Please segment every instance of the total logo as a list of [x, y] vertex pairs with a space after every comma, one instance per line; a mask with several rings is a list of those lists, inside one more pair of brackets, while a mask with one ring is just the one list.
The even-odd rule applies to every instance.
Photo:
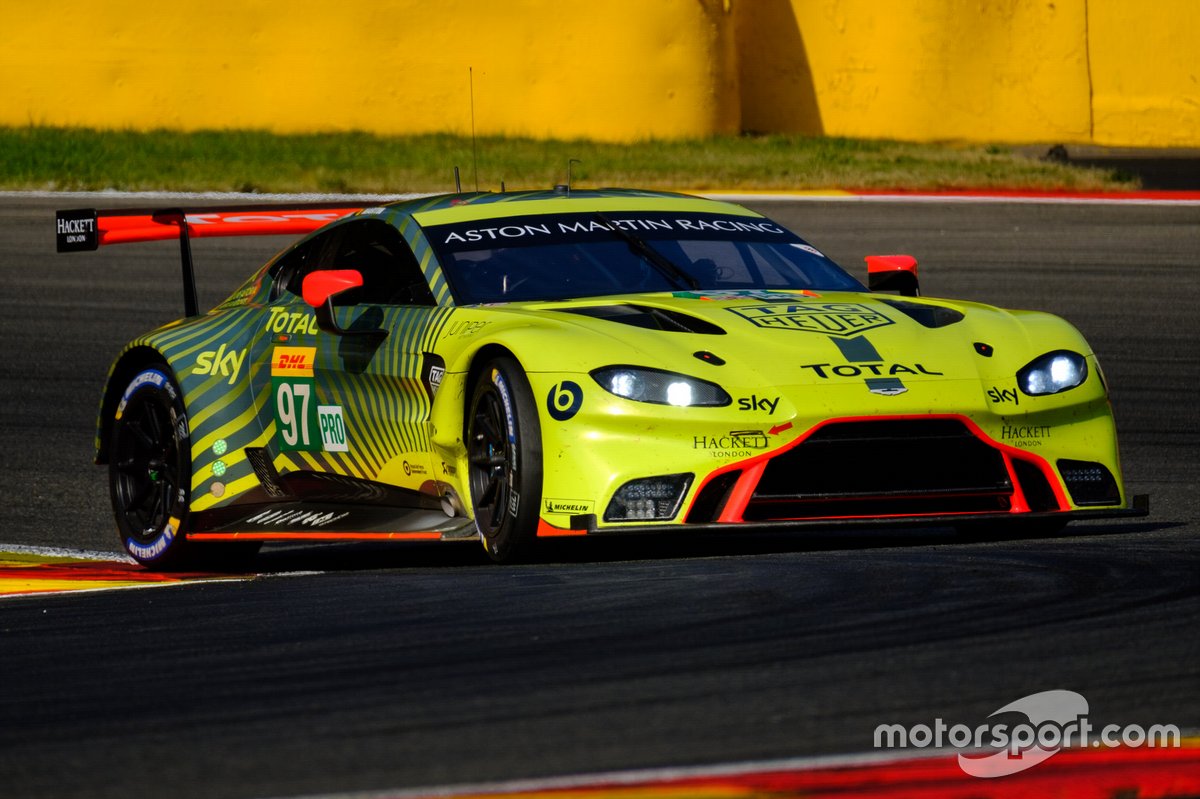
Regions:
[[228, 377], [228, 384], [232, 385], [236, 382], [246, 355], [246, 350], [227, 349], [223, 343], [217, 350], [201, 352], [197, 356], [195, 365], [192, 371], [192, 375], [206, 375]]
[[265, 329], [270, 332], [279, 333], [285, 333], [316, 334], [320, 332], [315, 315], [305, 312], [289, 312], [282, 308], [272, 307], [268, 309], [270, 315], [265, 324]]
[[943, 372], [932, 370], [920, 363], [908, 365], [899, 363], [892, 364], [880, 363], [863, 363], [832, 365], [828, 363], [819, 364], [801, 364], [799, 368], [813, 371], [820, 379], [827, 379], [832, 376], [839, 377], [884, 376], [913, 375], [944, 376]]

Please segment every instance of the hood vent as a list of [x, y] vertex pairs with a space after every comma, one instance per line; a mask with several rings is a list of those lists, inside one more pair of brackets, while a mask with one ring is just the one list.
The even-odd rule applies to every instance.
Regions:
[[674, 332], [714, 335], [724, 335], [727, 331], [712, 323], [680, 312], [647, 306], [631, 304], [598, 306], [567, 309], [561, 309], [567, 312], [610, 321], [646, 329]]
[[935, 305], [929, 305], [899, 300], [882, 300], [883, 303], [905, 314], [926, 328], [940, 328], [960, 322], [964, 319], [964, 314], [953, 309]]

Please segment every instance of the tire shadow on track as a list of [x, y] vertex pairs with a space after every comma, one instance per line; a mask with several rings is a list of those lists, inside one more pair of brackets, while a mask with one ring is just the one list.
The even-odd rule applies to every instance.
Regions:
[[[101, 560], [0, 553], [0, 597], [10, 596], [166, 586], [303, 572], [352, 572], [513, 568], [492, 563], [477, 542], [443, 543], [404, 542], [387, 544], [371, 543], [323, 544], [267, 548], [253, 561], [228, 570], [210, 569], [202, 573], [156, 572], [122, 560]], [[774, 533], [635, 536], [582, 539], [541, 540], [521, 565], [538, 566], [570, 565], [574, 566], [832, 552], [868, 551], [900, 548], [914, 550], [961, 545], [970, 546], [1143, 534], [1166, 531], [1183, 525], [1142, 523], [1115, 525], [1080, 525], [1049, 535], [1013, 530], [956, 531], [952, 528], [924, 528], [899, 531], [808, 531], [801, 535], [783, 532]]]
[[[628, 536], [540, 539], [520, 565], [578, 565], [743, 557], [840, 551], [865, 551], [896, 548], [913, 549], [962, 545], [1002, 545], [1006, 542], [1051, 541], [1166, 532], [1182, 524], [1145, 522], [1132, 524], [1082, 524], [1049, 534], [1014, 529], [957, 531], [949, 526], [886, 531], [876, 530], [787, 532], [727, 534]], [[476, 568], [505, 569], [513, 566], [492, 564], [477, 541], [453, 543], [427, 542], [320, 544], [264, 548], [250, 568], [262, 574], [302, 571], [352, 571]]]

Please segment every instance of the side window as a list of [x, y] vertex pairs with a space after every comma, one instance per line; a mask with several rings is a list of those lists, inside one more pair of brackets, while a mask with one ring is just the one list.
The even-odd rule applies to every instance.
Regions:
[[338, 296], [334, 301], [337, 305], [365, 304], [396, 305], [434, 305], [434, 299], [416, 259], [398, 231], [385, 221], [372, 219], [348, 223], [340, 227], [342, 234], [330, 257], [322, 258], [325, 268], [358, 270], [363, 275], [363, 285]]
[[273, 283], [270, 299], [274, 300], [279, 298], [285, 290], [297, 296], [301, 296], [301, 287], [304, 276], [316, 268], [321, 253], [329, 242], [331, 235], [337, 231], [330, 232], [304, 241], [282, 255], [269, 270]]
[[348, 222], [303, 243], [281, 257], [271, 271], [276, 283], [272, 300], [285, 291], [302, 297], [303, 278], [316, 269], [356, 269], [363, 275], [363, 285], [334, 297], [334, 305], [345, 306], [366, 303], [384, 305], [411, 304], [432, 306], [435, 302], [415, 257], [399, 232], [383, 220], [369, 219]]

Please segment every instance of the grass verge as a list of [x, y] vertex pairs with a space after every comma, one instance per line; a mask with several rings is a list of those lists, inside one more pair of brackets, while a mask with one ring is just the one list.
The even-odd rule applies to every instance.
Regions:
[[173, 190], [196, 191], [395, 193], [453, 190], [453, 166], [460, 166], [463, 189], [487, 189], [498, 189], [502, 181], [511, 189], [541, 188], [565, 181], [568, 159], [580, 160], [573, 167], [574, 185], [709, 190], [901, 189], [922, 190], [951, 189], [1120, 190], [1138, 189], [1136, 182], [1108, 170], [1083, 168], [1027, 158], [1003, 146], [928, 144], [776, 135], [620, 144], [485, 137], [477, 140], [451, 135], [381, 136], [364, 133], [278, 135], [260, 131], [138, 132], [40, 127], [0, 128], [0, 190]]

